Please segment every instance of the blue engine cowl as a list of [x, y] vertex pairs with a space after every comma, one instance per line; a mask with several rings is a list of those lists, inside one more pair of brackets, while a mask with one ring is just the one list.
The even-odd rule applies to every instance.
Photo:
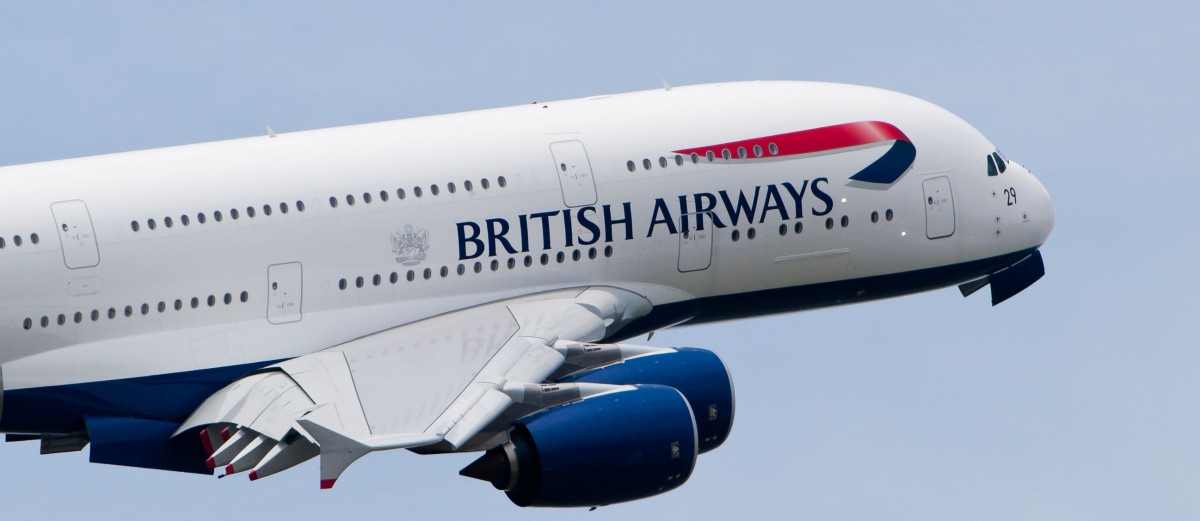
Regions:
[[698, 454], [695, 422], [688, 401], [674, 388], [651, 385], [599, 395], [536, 413], [517, 421], [508, 444], [492, 449], [459, 473], [463, 475], [489, 481], [519, 506], [569, 507], [599, 506], [644, 498], [674, 489], [690, 478]]
[[572, 374], [560, 379], [559, 382], [585, 382], [620, 385], [649, 384], [670, 386], [677, 389], [688, 399], [696, 418], [701, 453], [714, 449], [723, 443], [731, 431], [734, 414], [734, 393], [732, 381], [726, 366], [712, 351], [696, 348], [675, 348], [675, 350], [636, 357], [613, 364]]

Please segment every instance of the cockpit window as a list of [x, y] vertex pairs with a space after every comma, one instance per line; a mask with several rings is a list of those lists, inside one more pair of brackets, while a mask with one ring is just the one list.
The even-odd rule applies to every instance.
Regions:
[[995, 159], [999, 173], [1004, 173], [1007, 167], [1007, 160], [1000, 155], [998, 151], [992, 153], [992, 155]]
[[1007, 164], [1008, 160], [1000, 154], [997, 149], [987, 156], [988, 170], [988, 176], [993, 177], [1005, 172], [1007, 168]]

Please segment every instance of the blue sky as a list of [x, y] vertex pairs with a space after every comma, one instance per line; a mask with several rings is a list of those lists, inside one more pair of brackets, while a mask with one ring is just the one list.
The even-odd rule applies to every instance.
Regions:
[[488, 485], [456, 476], [471, 456], [422, 457], [401, 451], [372, 456], [354, 465], [333, 491], [318, 492], [315, 463], [254, 483], [87, 464], [85, 453], [40, 457], [34, 444], [0, 444], [4, 518], [195, 519], [236, 516], [542, 519], [552, 517], [722, 519], [766, 515], [807, 519], [1196, 519], [1200, 514], [1200, 355], [1195, 326], [1200, 248], [1195, 216], [1198, 179], [1200, 37], [1194, 32], [1200, 9], [1190, 2], [1146, 2], [1108, 7], [1092, 2], [990, 2], [809, 5], [797, 2], [480, 2], [431, 7], [398, 3], [208, 2], [166, 7], [159, 2], [0, 2], [0, 164], [13, 164], [262, 134], [267, 124], [281, 132], [659, 87], [663, 78], [676, 85], [750, 79], [824, 80], [879, 86], [926, 98], [962, 116], [1042, 179], [1056, 203], [1058, 222], [1044, 251], [1048, 274], [1035, 287], [994, 309], [983, 294], [963, 300], [954, 288], [890, 301], [661, 332], [653, 344], [707, 346], [728, 361], [737, 385], [737, 417], [732, 437], [722, 448], [702, 457], [689, 484], [661, 497], [592, 512], [518, 509]]

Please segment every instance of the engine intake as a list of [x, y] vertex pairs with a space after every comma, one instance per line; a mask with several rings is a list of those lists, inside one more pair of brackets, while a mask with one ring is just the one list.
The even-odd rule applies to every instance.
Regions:
[[675, 388], [655, 385], [645, 385], [595, 396], [579, 401], [541, 411], [517, 421], [507, 444], [489, 450], [480, 458], [460, 471], [462, 475], [488, 481], [501, 490], [518, 506], [571, 507], [599, 506], [644, 498], [671, 490], [683, 484], [691, 475], [698, 453], [696, 423], [687, 399]]
[[731, 377], [726, 366], [714, 352], [697, 348], [676, 348], [639, 356], [598, 368], [578, 372], [559, 379], [560, 382], [584, 382], [619, 385], [648, 384], [669, 386], [679, 390], [688, 400], [695, 415], [699, 436], [701, 453], [717, 448], [726, 440], [732, 428], [734, 413], [734, 391]]

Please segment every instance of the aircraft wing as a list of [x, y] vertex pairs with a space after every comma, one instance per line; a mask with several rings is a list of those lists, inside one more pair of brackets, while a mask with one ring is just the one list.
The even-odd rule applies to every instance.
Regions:
[[543, 382], [564, 364], [566, 354], [580, 343], [599, 341], [650, 310], [651, 304], [643, 297], [617, 288], [597, 287], [544, 293], [465, 309], [371, 334], [328, 349], [276, 364], [238, 380], [209, 397], [176, 432], [176, 436], [198, 432], [209, 454], [208, 466], [231, 473], [249, 470], [251, 480], [267, 476], [321, 455], [321, 488], [329, 488], [352, 462], [371, 451], [400, 448], [437, 452], [459, 450], [475, 439], [488, 439], [484, 429], [529, 392], [529, 385]]

